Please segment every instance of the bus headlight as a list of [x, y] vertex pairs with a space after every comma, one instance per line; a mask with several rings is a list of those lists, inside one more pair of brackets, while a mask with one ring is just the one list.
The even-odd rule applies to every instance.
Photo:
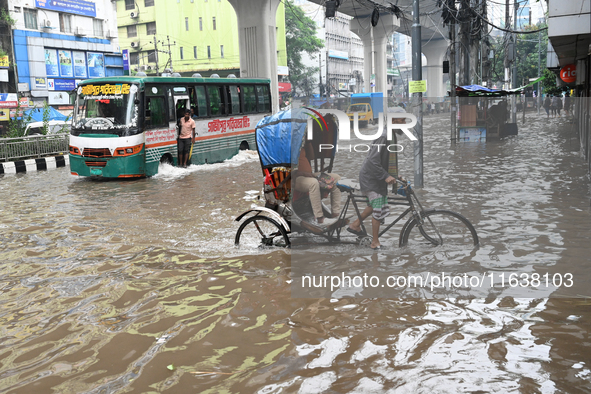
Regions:
[[141, 144], [139, 145], [128, 147], [122, 147], [116, 148], [114, 152], [114, 156], [127, 156], [139, 153], [142, 149], [144, 145], [145, 144]]

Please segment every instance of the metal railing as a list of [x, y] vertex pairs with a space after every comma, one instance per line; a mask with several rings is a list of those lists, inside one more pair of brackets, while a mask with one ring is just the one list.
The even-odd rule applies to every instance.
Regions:
[[5, 162], [20, 159], [40, 158], [40, 157], [56, 155], [64, 155], [69, 153], [69, 134], [59, 133], [61, 134], [43, 135], [37, 135], [13, 138], [0, 138], [0, 160]]

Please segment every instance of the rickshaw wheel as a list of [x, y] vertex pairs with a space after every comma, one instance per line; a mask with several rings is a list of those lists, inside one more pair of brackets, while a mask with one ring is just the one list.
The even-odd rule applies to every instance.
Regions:
[[238, 246], [252, 245], [256, 244], [257, 247], [285, 247], [289, 248], [291, 245], [288, 235], [283, 226], [273, 219], [266, 216], [252, 216], [244, 221], [240, 226], [236, 234], [235, 241], [235, 245]]
[[373, 240], [374, 239], [370, 236], [364, 236], [359, 239], [359, 246], [364, 247], [370, 247]]

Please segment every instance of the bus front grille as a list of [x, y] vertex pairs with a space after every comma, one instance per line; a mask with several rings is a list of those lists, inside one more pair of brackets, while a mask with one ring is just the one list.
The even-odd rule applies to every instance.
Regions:
[[98, 158], [111, 158], [112, 156], [109, 149], [107, 148], [84, 148], [83, 152], [83, 156], [85, 157]]
[[107, 162], [96, 162], [86, 161], [85, 164], [89, 167], [105, 167], [107, 164]]

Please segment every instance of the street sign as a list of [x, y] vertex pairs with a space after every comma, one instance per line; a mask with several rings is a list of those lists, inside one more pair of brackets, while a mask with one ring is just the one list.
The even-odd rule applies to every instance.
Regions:
[[421, 80], [419, 81], [409, 81], [409, 92], [410, 94], [415, 93], [423, 93], [427, 91], [427, 81], [425, 80]]

